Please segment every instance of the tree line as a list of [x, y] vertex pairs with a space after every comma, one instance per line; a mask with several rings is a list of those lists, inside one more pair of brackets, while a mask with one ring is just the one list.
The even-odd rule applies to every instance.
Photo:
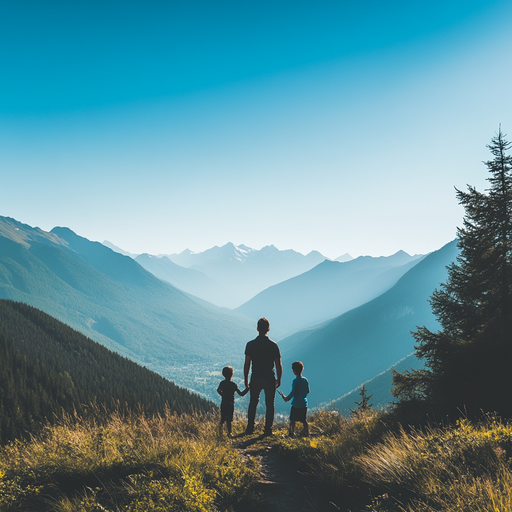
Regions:
[[212, 410], [215, 406], [211, 403], [163, 378], [157, 374], [109, 350], [47, 314], [26, 304], [0, 299], [0, 443], [26, 436], [47, 421], [52, 422], [64, 412], [82, 414], [89, 404], [94, 404], [103, 408], [108, 412], [119, 408], [140, 409], [150, 414], [162, 412], [167, 408], [178, 413]]

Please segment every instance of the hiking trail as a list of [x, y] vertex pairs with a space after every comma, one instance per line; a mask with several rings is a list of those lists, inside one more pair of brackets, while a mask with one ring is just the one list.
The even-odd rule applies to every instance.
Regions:
[[340, 509], [331, 504], [324, 504], [320, 510], [318, 506], [318, 499], [314, 499], [312, 495], [313, 489], [307, 487], [307, 477], [289, 462], [279, 455], [277, 447], [268, 442], [263, 436], [249, 438], [239, 437], [234, 439], [234, 445], [244, 461], [255, 460], [260, 473], [260, 478], [254, 490], [259, 497], [259, 501], [249, 512], [335, 512]]

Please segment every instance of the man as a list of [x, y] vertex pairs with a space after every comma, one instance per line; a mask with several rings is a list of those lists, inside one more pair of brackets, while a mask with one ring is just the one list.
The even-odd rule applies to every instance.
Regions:
[[[252, 434], [254, 430], [256, 411], [261, 391], [264, 390], [266, 407], [265, 426], [264, 435], [272, 435], [272, 427], [274, 419], [274, 406], [276, 389], [280, 386], [282, 374], [282, 365], [280, 351], [277, 343], [267, 337], [267, 334], [270, 329], [269, 321], [265, 318], [261, 318], [257, 324], [258, 337], [247, 343], [245, 351], [244, 378], [246, 387], [250, 387], [250, 401], [248, 411], [248, 421], [246, 434]], [[249, 383], [249, 372], [252, 363], [252, 369], [250, 384]], [[274, 374], [274, 365], [276, 370], [276, 374]]]

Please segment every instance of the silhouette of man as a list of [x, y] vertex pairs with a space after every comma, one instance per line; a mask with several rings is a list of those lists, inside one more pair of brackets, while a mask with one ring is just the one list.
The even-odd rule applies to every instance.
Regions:
[[[264, 390], [266, 410], [264, 435], [271, 435], [274, 418], [275, 404], [275, 392], [281, 383], [282, 371], [283, 371], [279, 346], [272, 340], [268, 338], [267, 334], [270, 329], [269, 321], [265, 318], [261, 318], [257, 323], [258, 337], [247, 343], [245, 351], [245, 359], [244, 370], [245, 386], [250, 388], [250, 401], [248, 411], [248, 421], [246, 430], [246, 434], [252, 434], [254, 430], [256, 411], [261, 391]], [[249, 383], [249, 372], [252, 363], [252, 369], [250, 384]], [[274, 374], [274, 365], [276, 370], [276, 374]]]

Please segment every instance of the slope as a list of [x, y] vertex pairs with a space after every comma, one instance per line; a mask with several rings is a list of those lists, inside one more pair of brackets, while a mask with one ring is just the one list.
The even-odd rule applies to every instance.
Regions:
[[[132, 259], [114, 252], [101, 244], [82, 238], [66, 228], [56, 228], [49, 234], [22, 224], [14, 220], [1, 217], [0, 222], [5, 236], [10, 231], [17, 234], [17, 240], [0, 235], [0, 297], [27, 303], [44, 311], [115, 351], [169, 377], [172, 368], [196, 362], [206, 364], [231, 359], [233, 353], [243, 354], [244, 343], [254, 335], [254, 324], [240, 315], [197, 301], [170, 285], [161, 281], [145, 270]], [[20, 243], [20, 237], [30, 242]]]
[[[417, 359], [415, 354], [410, 354], [373, 378], [364, 383], [367, 392], [367, 396], [371, 396], [370, 402], [375, 410], [380, 410], [386, 407], [395, 400], [391, 393], [393, 370], [403, 372], [412, 368], [416, 369], [420, 369], [424, 367], [424, 362]], [[351, 409], [357, 409], [355, 402], [361, 402], [360, 394], [361, 386], [360, 386], [341, 397], [329, 403], [327, 406], [330, 409], [339, 411], [343, 415], [348, 416]]]
[[317, 405], [340, 397], [381, 373], [414, 351], [414, 342], [410, 331], [423, 324], [435, 329], [436, 324], [428, 300], [434, 290], [446, 277], [446, 266], [457, 257], [456, 240], [425, 258], [410, 270], [389, 290], [375, 299], [336, 318], [319, 328], [290, 336], [281, 342], [283, 361], [286, 370], [293, 360], [301, 360], [305, 365], [305, 374], [311, 382], [311, 405]]
[[308, 272], [266, 289], [235, 310], [251, 318], [268, 317], [271, 321], [274, 332], [287, 333], [328, 320], [369, 301], [383, 293], [394, 285], [402, 275], [421, 260], [421, 256], [411, 257], [401, 250], [393, 256], [376, 258], [365, 256], [347, 262], [325, 261]]
[[21, 303], [0, 300], [0, 444], [32, 431], [46, 419], [51, 422], [64, 411], [82, 413], [86, 404], [94, 404], [110, 411], [123, 407], [135, 410], [141, 407], [148, 413], [163, 412], [168, 405], [172, 411], [180, 412], [205, 411], [212, 410], [213, 405], [181, 388], [160, 376], [116, 354], [41, 311]]
[[218, 283], [201, 272], [190, 268], [181, 267], [165, 256], [160, 257], [147, 254], [142, 254], [134, 258], [141, 266], [156, 277], [169, 283], [181, 290], [212, 303], [219, 303], [219, 296], [227, 293], [222, 284]]

